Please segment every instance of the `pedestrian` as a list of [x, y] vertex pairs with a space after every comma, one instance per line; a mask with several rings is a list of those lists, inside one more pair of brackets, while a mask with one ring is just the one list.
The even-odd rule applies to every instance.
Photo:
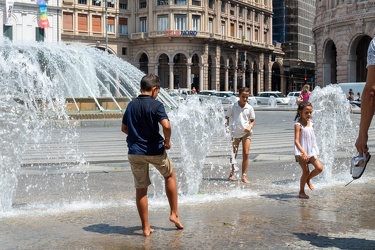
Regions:
[[253, 107], [249, 104], [247, 102], [250, 93], [250, 89], [246, 87], [239, 88], [239, 100], [228, 107], [226, 114], [226, 123], [229, 128], [231, 132], [232, 140], [232, 145], [234, 157], [232, 155], [230, 160], [232, 169], [229, 176], [229, 180], [234, 180], [235, 171], [235, 167], [234, 165], [238, 150], [240, 142], [242, 142], [242, 154], [243, 158], [242, 163], [242, 172], [241, 181], [245, 183], [251, 183], [246, 177], [249, 162], [250, 140], [251, 142], [252, 129], [255, 123], [255, 113]]
[[359, 173], [352, 177], [360, 177], [363, 173], [370, 158], [368, 151], [369, 149], [367, 144], [368, 140], [368, 131], [371, 124], [372, 120], [375, 110], [375, 36], [370, 43], [368, 50], [367, 57], [367, 74], [366, 83], [362, 93], [361, 106], [361, 112], [359, 130], [358, 136], [355, 145], [359, 155], [366, 155], [365, 160], [361, 161], [357, 165], [361, 167], [360, 171], [353, 171]]
[[[296, 122], [294, 126], [295, 136], [294, 140], [295, 144], [294, 151], [296, 162], [298, 162], [302, 170], [302, 174], [300, 180], [300, 185], [299, 198], [308, 199], [309, 197], [304, 191], [306, 183], [313, 192], [314, 188], [310, 180], [317, 175], [322, 172], [323, 167], [319, 159], [318, 160], [319, 151], [315, 135], [313, 128], [313, 124], [311, 120], [313, 108], [310, 102], [303, 102], [298, 105], [297, 113], [295, 119]], [[310, 173], [309, 164], [313, 165], [314, 169]]]
[[[151, 183], [149, 176], [149, 164], [151, 164], [162, 174], [165, 179], [165, 184], [166, 194], [169, 202], [170, 210], [169, 220], [179, 229], [183, 229], [178, 213], [178, 199], [176, 178], [172, 163], [167, 155], [166, 150], [171, 148], [171, 126], [163, 104], [156, 99], [160, 90], [160, 82], [159, 77], [153, 74], [149, 74], [144, 76], [141, 80], [141, 94], [130, 102], [127, 107], [123, 117], [121, 131], [127, 135], [126, 139], [128, 146], [128, 159], [133, 173], [136, 191], [136, 203], [138, 211], [142, 224], [143, 235], [148, 236], [155, 230], [150, 227], [148, 216], [148, 202], [147, 193], [148, 187]], [[159, 133], [159, 122], [162, 127], [164, 135], [164, 139]]]
[[309, 84], [305, 84], [302, 88], [300, 95], [297, 100], [297, 104], [299, 104], [303, 102], [308, 102], [311, 94], [310, 90], [310, 86]]

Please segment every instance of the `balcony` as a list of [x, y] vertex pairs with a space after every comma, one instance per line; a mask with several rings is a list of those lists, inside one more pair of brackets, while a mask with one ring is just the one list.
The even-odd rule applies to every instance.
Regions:
[[130, 35], [130, 39], [133, 40], [144, 39], [148, 38], [148, 33], [144, 32], [140, 32], [138, 33], [131, 33]]

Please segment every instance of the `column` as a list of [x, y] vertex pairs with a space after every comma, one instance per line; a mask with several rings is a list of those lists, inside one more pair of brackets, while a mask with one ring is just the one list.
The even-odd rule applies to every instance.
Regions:
[[203, 64], [199, 64], [199, 70], [200, 68], [199, 75], [199, 91], [205, 90], [204, 89], [204, 68]]
[[174, 89], [174, 74], [173, 70], [174, 66], [174, 63], [168, 63], [169, 65], [169, 89]]
[[229, 70], [228, 63], [225, 67], [225, 91], [228, 91], [229, 89]]
[[191, 76], [191, 67], [192, 63], [191, 62], [191, 58], [189, 58], [188, 61], [187, 65], [186, 63], [187, 67], [187, 88], [190, 88], [191, 90], [191, 83], [192, 85]]

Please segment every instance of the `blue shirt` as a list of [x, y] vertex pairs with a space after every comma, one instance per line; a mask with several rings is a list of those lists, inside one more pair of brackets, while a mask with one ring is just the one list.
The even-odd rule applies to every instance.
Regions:
[[127, 107], [123, 117], [122, 123], [127, 126], [128, 134], [126, 141], [128, 145], [128, 154], [147, 155], [160, 155], [164, 153], [164, 138], [159, 133], [159, 122], [164, 119], [168, 119], [164, 106], [161, 102], [154, 99], [148, 95], [140, 95], [130, 102]]

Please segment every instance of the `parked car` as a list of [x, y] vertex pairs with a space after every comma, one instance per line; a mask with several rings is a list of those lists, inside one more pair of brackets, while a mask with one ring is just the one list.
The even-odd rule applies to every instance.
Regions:
[[192, 90], [188, 88], [179, 88], [178, 90], [178, 94], [184, 98], [185, 99], [189, 96], [193, 94]]
[[289, 92], [287, 96], [288, 97], [294, 97], [298, 98], [301, 93], [301, 91], [296, 91], [298, 92]]
[[215, 92], [214, 95], [218, 97], [220, 101], [224, 104], [230, 104], [235, 102], [238, 101], [239, 98], [236, 96], [234, 92], [228, 91], [218, 91], [220, 92]]
[[255, 95], [249, 94], [249, 97], [247, 101], [251, 106], [257, 106], [258, 102], [254, 96]]
[[269, 91], [267, 92], [260, 92], [259, 91], [258, 96], [255, 97], [257, 101], [257, 103], [264, 104], [268, 104], [271, 96], [273, 96], [275, 99], [277, 104], [288, 104], [290, 100], [291, 99], [284, 94], [278, 91]]
[[198, 96], [201, 102], [202, 101], [208, 99], [209, 99], [213, 96], [217, 97], [216, 96], [215, 93], [218, 91], [212, 90], [203, 90], [199, 92]]

